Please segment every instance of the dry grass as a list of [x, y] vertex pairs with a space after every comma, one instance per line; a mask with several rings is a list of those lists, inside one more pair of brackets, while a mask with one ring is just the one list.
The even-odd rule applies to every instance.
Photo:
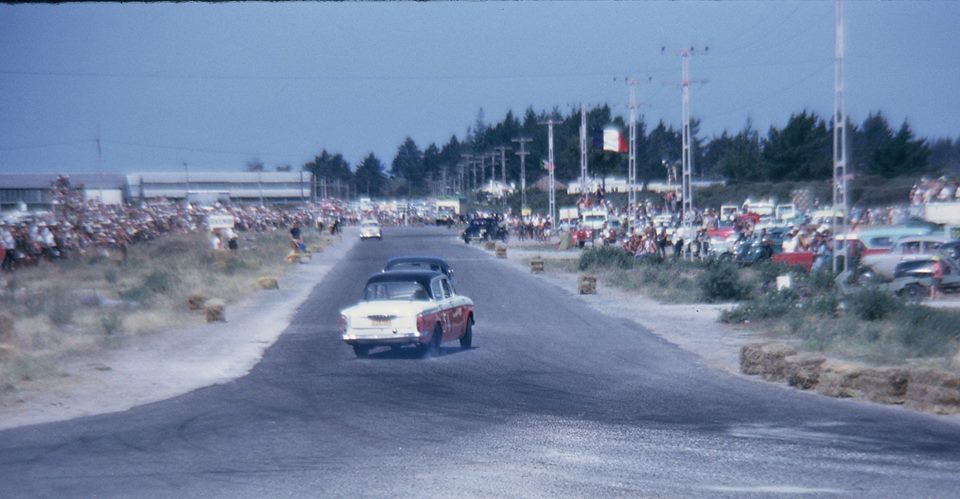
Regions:
[[[280, 230], [267, 233], [241, 233], [240, 251], [212, 253], [205, 234], [170, 235], [158, 240], [131, 247], [125, 262], [92, 255], [61, 262], [23, 269], [4, 275], [0, 281], [0, 313], [12, 319], [13, 328], [2, 340], [8, 353], [0, 358], [0, 385], [57, 374], [59, 362], [67, 356], [107, 348], [129, 338], [174, 327], [202, 323], [202, 313], [188, 311], [186, 303], [188, 295], [197, 294], [223, 299], [228, 304], [258, 290], [256, 279], [264, 275], [279, 276], [291, 266], [284, 260], [288, 250], [286, 231]], [[309, 247], [330, 245], [330, 240], [309, 232], [305, 235]]]

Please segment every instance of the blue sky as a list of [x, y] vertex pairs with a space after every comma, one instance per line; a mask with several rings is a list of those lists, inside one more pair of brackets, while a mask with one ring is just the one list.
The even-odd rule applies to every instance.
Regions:
[[[407, 135], [423, 146], [465, 134], [482, 107], [488, 122], [501, 120], [507, 111], [610, 103], [615, 114], [627, 116], [625, 75], [639, 78], [638, 100], [647, 123], [663, 120], [678, 127], [681, 114], [679, 49], [691, 45], [699, 50], [691, 61], [691, 78], [706, 81], [692, 87], [691, 113], [702, 121], [702, 137], [741, 129], [748, 117], [759, 131], [785, 124], [790, 114], [806, 109], [829, 117], [833, 103], [833, 2], [676, 2], [243, 3], [0, 5], [0, 172], [97, 172], [95, 136], [101, 130], [104, 171], [179, 170], [186, 161], [192, 171], [240, 170], [255, 156], [269, 168], [290, 163], [296, 170], [324, 148], [341, 153], [354, 164], [371, 151], [388, 164]], [[960, 138], [960, 68], [956, 54], [960, 53], [960, 2], [859, 2], [846, 2], [848, 114], [859, 123], [869, 112], [881, 110], [896, 127], [906, 118], [919, 136]]]

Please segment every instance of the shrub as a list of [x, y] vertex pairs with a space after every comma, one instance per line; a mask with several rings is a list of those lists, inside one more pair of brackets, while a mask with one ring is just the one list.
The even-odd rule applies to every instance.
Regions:
[[708, 301], [717, 301], [740, 300], [749, 296], [749, 288], [741, 281], [738, 267], [731, 263], [723, 262], [718, 263], [708, 266], [706, 270], [698, 276], [698, 282], [703, 298]]
[[147, 274], [140, 285], [129, 288], [119, 293], [122, 298], [135, 301], [144, 301], [156, 294], [166, 294], [174, 289], [176, 281], [176, 277], [172, 272], [164, 270], [156, 269]]
[[101, 326], [103, 327], [104, 333], [108, 336], [110, 336], [118, 330], [119, 330], [122, 324], [122, 319], [117, 313], [111, 312], [101, 317]]
[[847, 296], [846, 303], [850, 311], [862, 320], [871, 321], [881, 320], [898, 312], [903, 308], [903, 302], [895, 296], [878, 288], [869, 287]]
[[800, 298], [799, 294], [790, 288], [784, 290], [766, 293], [751, 301], [740, 304], [732, 309], [723, 311], [720, 318], [722, 322], [733, 323], [777, 317], [782, 317], [797, 309]]
[[632, 268], [634, 263], [634, 257], [621, 248], [613, 246], [605, 246], [598, 248], [592, 248], [582, 251], [578, 265], [579, 270], [584, 271], [594, 267], [628, 269]]
[[956, 349], [957, 343], [960, 338], [960, 313], [951, 310], [937, 309], [917, 304], [903, 305], [898, 315], [893, 318], [895, 325], [894, 333], [896, 341], [904, 346], [912, 355], [925, 356], [944, 355]]

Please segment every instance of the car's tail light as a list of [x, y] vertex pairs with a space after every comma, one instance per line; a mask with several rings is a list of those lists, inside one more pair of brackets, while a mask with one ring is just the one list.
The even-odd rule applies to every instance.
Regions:
[[427, 321], [427, 317], [422, 314], [418, 314], [416, 318], [417, 330], [422, 332], [428, 329]]
[[348, 320], [346, 315], [341, 314], [339, 319], [339, 323], [338, 326], [340, 331], [346, 331], [346, 330], [348, 326]]

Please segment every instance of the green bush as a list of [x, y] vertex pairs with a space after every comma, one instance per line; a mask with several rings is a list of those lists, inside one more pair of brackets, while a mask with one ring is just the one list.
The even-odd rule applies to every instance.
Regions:
[[603, 247], [586, 249], [581, 253], [578, 265], [579, 270], [584, 271], [594, 267], [603, 268], [610, 268], [629, 269], [633, 267], [634, 263], [634, 257], [621, 248], [613, 246], [605, 246]]
[[732, 263], [724, 262], [718, 262], [709, 266], [698, 277], [698, 283], [703, 298], [707, 301], [725, 301], [746, 299], [749, 295], [749, 288], [741, 280], [738, 267]]
[[741, 304], [721, 314], [721, 321], [729, 323], [743, 322], [747, 320], [758, 320], [785, 316], [792, 312], [797, 310], [800, 302], [800, 295], [792, 289], [785, 289], [780, 291], [765, 293], [758, 298]]
[[146, 275], [141, 284], [124, 290], [119, 293], [122, 298], [134, 301], [145, 301], [157, 294], [166, 294], [175, 289], [176, 277], [173, 272], [165, 270], [155, 269]]
[[956, 350], [958, 341], [960, 337], [960, 315], [957, 311], [932, 308], [917, 304], [903, 305], [898, 315], [893, 318], [895, 325], [894, 340], [903, 345], [912, 355], [925, 356], [946, 355]]
[[875, 321], [883, 319], [895, 314], [903, 308], [903, 301], [891, 294], [878, 288], [869, 287], [847, 296], [846, 300], [846, 304], [848, 308], [854, 315], [862, 320], [871, 321]]

